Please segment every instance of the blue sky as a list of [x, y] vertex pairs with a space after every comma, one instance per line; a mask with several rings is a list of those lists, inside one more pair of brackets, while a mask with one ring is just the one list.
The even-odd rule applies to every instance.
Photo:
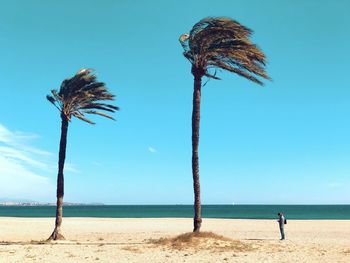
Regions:
[[0, 74], [1, 78], [0, 129], [0, 197], [31, 199], [41, 201], [54, 201], [60, 122], [58, 112], [45, 98], [51, 89], [58, 88], [63, 79], [71, 76], [82, 67], [94, 68], [98, 76], [117, 97], [116, 104], [122, 108], [116, 115], [117, 122], [95, 117], [97, 124], [93, 127], [74, 118], [69, 130], [65, 176], [65, 200], [73, 202], [103, 202], [107, 204], [191, 204], [193, 199], [191, 167], [191, 121], [193, 80], [189, 62], [183, 57], [178, 38], [202, 18], [209, 16], [229, 16], [254, 30], [253, 39], [267, 55], [269, 63], [267, 69], [273, 80], [262, 87], [236, 76], [221, 72], [222, 81], [209, 81], [203, 89], [202, 100], [200, 146], [200, 167], [203, 204], [238, 203], [299, 204], [310, 203], [350, 203], [350, 107], [349, 52], [350, 2], [345, 0], [269, 1], [194, 1], [24, 1], [15, 0], [0, 2]]

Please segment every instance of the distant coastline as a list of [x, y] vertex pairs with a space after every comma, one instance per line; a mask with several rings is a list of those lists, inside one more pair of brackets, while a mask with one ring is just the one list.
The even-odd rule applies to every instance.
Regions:
[[[22, 203], [12, 202], [2, 202], [1, 201], [0, 206], [38, 206], [56, 206], [56, 203], [47, 203], [33, 202], [25, 203], [27, 202]], [[66, 202], [65, 201], [64, 206], [103, 206], [106, 204], [100, 203], [74, 203]]]
[[[56, 203], [46, 202], [48, 203], [43, 202], [39, 202], [30, 200], [19, 200], [13, 199], [3, 198], [1, 199], [0, 200], [0, 206], [45, 206], [56, 206]], [[101, 203], [80, 203], [68, 202], [64, 202], [64, 205], [67, 206], [102, 206], [105, 204]]]

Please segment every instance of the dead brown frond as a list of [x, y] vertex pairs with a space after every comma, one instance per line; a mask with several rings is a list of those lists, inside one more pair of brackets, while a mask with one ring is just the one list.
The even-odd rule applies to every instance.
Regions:
[[221, 251], [219, 252], [228, 251], [241, 252], [250, 251], [254, 248], [249, 244], [244, 243], [240, 241], [231, 239], [211, 232], [189, 232], [191, 233], [186, 233], [173, 237], [156, 239], [152, 239], [147, 242], [157, 247], [162, 246], [167, 247], [171, 249], [181, 250], [185, 249], [200, 250], [211, 250], [209, 251], [214, 252]]
[[[250, 37], [253, 31], [233, 19], [222, 17], [209, 17], [203, 19], [194, 25], [190, 33], [181, 35], [179, 40], [184, 50], [184, 56], [192, 63], [192, 73], [201, 76], [206, 76], [211, 79], [214, 76], [207, 71], [212, 68], [222, 69], [237, 74], [263, 86], [263, 82], [256, 77], [267, 79], [271, 79], [265, 71], [266, 59], [265, 54], [254, 44], [251, 42]], [[220, 79], [216, 77], [213, 79]]]

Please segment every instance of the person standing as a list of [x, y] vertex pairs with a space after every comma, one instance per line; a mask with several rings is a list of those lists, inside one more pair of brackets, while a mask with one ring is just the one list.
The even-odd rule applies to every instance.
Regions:
[[281, 235], [281, 239], [279, 240], [283, 240], [285, 239], [284, 226], [287, 222], [287, 221], [283, 213], [279, 212], [281, 213], [278, 213], [279, 220], [278, 218], [277, 222], [278, 220]]

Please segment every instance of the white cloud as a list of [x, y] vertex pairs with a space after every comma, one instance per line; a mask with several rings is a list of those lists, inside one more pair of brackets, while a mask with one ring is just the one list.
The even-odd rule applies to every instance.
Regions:
[[154, 153], [158, 152], [157, 151], [156, 149], [150, 146], [148, 148], [149, 152]]
[[34, 159], [28, 156], [31, 155], [26, 151], [22, 149], [18, 149], [10, 147], [4, 146], [0, 146], [0, 156], [4, 157], [14, 162], [19, 162], [26, 163], [36, 168], [45, 170], [49, 170], [49, 166], [45, 163]]
[[51, 181], [47, 178], [39, 175], [34, 172], [30, 171], [25, 165], [10, 160], [0, 155], [0, 189], [1, 197], [15, 198], [24, 199], [31, 199], [40, 201], [51, 200], [54, 195], [55, 191], [55, 187]]
[[28, 145], [31, 140], [38, 138], [38, 135], [11, 131], [1, 124], [0, 125], [0, 197], [17, 198], [23, 198], [41, 201], [50, 201], [55, 195], [55, 183], [47, 177], [43, 176], [42, 174], [53, 171], [54, 167], [49, 159], [48, 159], [52, 154], [46, 151]]
[[27, 133], [27, 134], [22, 132], [16, 131], [15, 132], [11, 131], [1, 124], [0, 125], [0, 142], [6, 143], [9, 144], [17, 144], [20, 142], [27, 141], [33, 139], [37, 139], [38, 137], [38, 135]]

